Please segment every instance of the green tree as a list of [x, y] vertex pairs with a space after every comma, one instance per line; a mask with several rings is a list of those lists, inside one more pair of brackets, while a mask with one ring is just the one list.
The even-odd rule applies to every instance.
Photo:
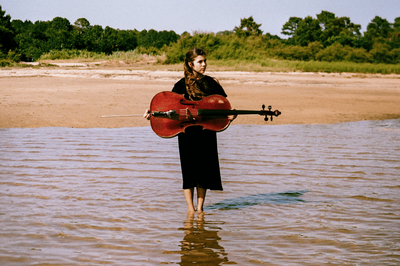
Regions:
[[90, 22], [85, 18], [81, 18], [77, 19], [74, 23], [74, 24], [79, 30], [83, 32], [89, 29], [90, 27]]
[[[378, 43], [385, 44], [383, 43], [388, 43], [390, 35], [392, 31], [392, 26], [387, 20], [382, 18], [378, 16], [375, 16], [372, 20], [367, 26], [367, 30], [364, 34], [364, 38], [366, 43], [367, 44], [363, 47], [370, 51], [373, 49], [377, 50], [376, 49], [375, 44]], [[375, 58], [383, 58], [380, 56], [375, 56]], [[377, 60], [374, 61], [380, 61], [381, 59]]]
[[110, 54], [114, 51], [123, 51], [134, 50], [137, 46], [137, 40], [136, 35], [133, 31], [117, 30], [107, 26], [105, 29], [104, 34], [104, 38], [102, 52], [104, 52], [108, 54]]
[[5, 15], [5, 11], [3, 11], [1, 5], [0, 6], [0, 53], [8, 53], [9, 50], [14, 49], [16, 48], [15, 35], [11, 22], [11, 16], [9, 15]]
[[118, 50], [117, 46], [118, 46], [117, 42], [118, 38], [118, 31], [108, 26], [107, 25], [104, 31], [104, 37], [103, 41], [102, 52], [104, 52], [107, 54], [111, 54], [113, 50], [114, 51]]
[[296, 45], [304, 46], [308, 46], [308, 44], [316, 41], [320, 41], [321, 39], [321, 27], [318, 19], [314, 19], [310, 15], [302, 20], [298, 23], [298, 27], [296, 28], [294, 37], [294, 41]]
[[298, 27], [299, 22], [302, 21], [302, 18], [296, 17], [290, 17], [288, 22], [285, 23], [282, 28], [282, 32], [281, 33], [288, 36], [290, 38], [294, 37], [295, 33], [295, 32]]
[[324, 30], [329, 27], [328, 25], [333, 21], [334, 21], [336, 17], [334, 13], [326, 11], [323, 11], [319, 14], [317, 14], [317, 17], [323, 30]]
[[84, 42], [85, 46], [88, 51], [99, 52], [103, 52], [104, 45], [105, 39], [104, 41], [105, 34], [104, 29], [99, 25], [94, 25], [89, 28], [89, 29], [85, 34], [84, 38]]
[[[146, 30], [137, 33], [138, 37], [138, 46], [145, 47], [143, 48], [148, 48], [153, 47], [159, 49], [163, 47], [164, 45], [168, 45], [177, 41], [180, 37], [180, 36], [173, 31], [165, 31], [157, 32], [156, 30], [152, 29], [148, 31]], [[183, 33], [182, 36], [185, 36], [185, 33]]]
[[90, 23], [87, 19], [83, 18], [79, 18], [74, 22], [73, 29], [71, 33], [72, 47], [70, 48], [79, 49], [86, 49], [84, 40], [87, 32], [90, 28], [91, 27]]
[[55, 50], [68, 49], [73, 48], [73, 44], [70, 38], [71, 36], [72, 30], [73, 28], [68, 19], [63, 18], [59, 17], [55, 17], [51, 22], [49, 27], [46, 32], [46, 34], [48, 37], [48, 43], [50, 50], [54, 49]]
[[355, 46], [355, 41], [361, 37], [360, 28], [361, 30], [361, 25], [352, 23], [349, 17], [336, 17], [335, 14], [327, 11], [322, 11], [317, 17], [320, 23], [321, 29], [321, 41], [325, 46], [329, 46], [335, 42], [341, 43], [342, 45]]
[[117, 34], [116, 47], [117, 50], [122, 51], [127, 51], [136, 49], [136, 48], [138, 45], [137, 37], [135, 32], [132, 30], [119, 30]]
[[48, 52], [50, 48], [48, 41], [49, 38], [46, 34], [51, 22], [36, 21], [34, 24], [30, 21], [13, 20], [12, 24], [16, 34], [15, 39], [19, 50], [21, 54], [21, 60], [29, 61], [38, 59], [42, 53]]
[[367, 31], [365, 32], [365, 36], [369, 39], [373, 41], [382, 40], [387, 39], [391, 30], [392, 29], [390, 24], [387, 20], [382, 18], [378, 16], [374, 16], [376, 17], [367, 25]]
[[394, 30], [400, 30], [400, 17], [396, 17], [398, 18], [395, 18], [393, 25]]
[[335, 41], [347, 46], [358, 46], [362, 43], [360, 40], [362, 36], [360, 32], [361, 27], [359, 24], [355, 24], [347, 17], [336, 17], [334, 13], [326, 11], [322, 11], [319, 15], [318, 13], [316, 19], [309, 16], [303, 19], [298, 17], [291, 17], [288, 22], [285, 23], [282, 28], [282, 34], [286, 35], [289, 37], [285, 44], [294, 45], [307, 46], [308, 44], [316, 41], [322, 43], [326, 47], [332, 45]]
[[392, 49], [400, 48], [400, 17], [398, 17], [394, 20], [392, 32], [390, 34], [390, 40], [389, 45], [390, 45]]
[[252, 16], [248, 17], [250, 18], [245, 18], [241, 19], [241, 22], [239, 27], [235, 27], [234, 30], [237, 36], [242, 37], [246, 37], [254, 35], [257, 36], [262, 35], [263, 31], [260, 29], [261, 25], [262, 24], [257, 24], [254, 20]]
[[163, 45], [169, 45], [172, 43], [177, 42], [180, 36], [173, 31], [162, 31], [158, 33], [158, 41], [155, 46], [155, 47], [159, 49], [163, 47], [165, 46]]

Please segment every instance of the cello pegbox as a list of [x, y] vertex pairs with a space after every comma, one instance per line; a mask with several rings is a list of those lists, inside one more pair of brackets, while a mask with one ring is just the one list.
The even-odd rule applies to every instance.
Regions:
[[[265, 111], [265, 104], [263, 104], [262, 107], [262, 111]], [[267, 115], [265, 115], [264, 120], [264, 121], [268, 121], [268, 119]]]
[[[271, 112], [272, 107], [270, 104], [268, 107], [269, 112], [270, 110]], [[271, 121], [273, 121], [273, 115], [270, 115]]]

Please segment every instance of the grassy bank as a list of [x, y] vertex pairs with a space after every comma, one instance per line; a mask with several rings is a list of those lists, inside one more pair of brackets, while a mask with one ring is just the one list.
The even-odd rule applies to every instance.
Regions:
[[153, 61], [156, 63], [163, 63], [165, 60], [163, 55], [157, 55], [153, 54], [143, 53], [139, 50], [129, 51], [124, 52], [122, 51], [113, 52], [112, 54], [101, 53], [97, 53], [84, 50], [63, 50], [59, 51], [52, 51], [41, 56], [38, 61], [49, 60], [74, 60], [82, 62], [105, 61], [123, 61], [128, 63], [133, 62]]
[[400, 65], [386, 64], [358, 63], [350, 62], [331, 62], [309, 61], [276, 60], [274, 59], [258, 59], [253, 61], [239, 60], [214, 60], [210, 61], [210, 65], [214, 65], [220, 68], [233, 71], [275, 72], [295, 72], [293, 71], [307, 72], [342, 73], [354, 73], [377, 74], [400, 74]]
[[[305, 72], [344, 73], [386, 74], [400, 74], [400, 65], [346, 62], [305, 61], [285, 60], [264, 58], [266, 59], [260, 59], [248, 60], [242, 59], [230, 60], [222, 59], [218, 60], [214, 59], [209, 59], [209, 69], [217, 71], [240, 71], [263, 72], [292, 72], [296, 71]], [[42, 62], [41, 67], [46, 66], [55, 66], [50, 63], [62, 60], [62, 61], [81, 62], [94, 62], [99, 61], [106, 62], [101, 65], [111, 67], [116, 65], [115, 62], [120, 62], [119, 66], [142, 65], [152, 65], [156, 69], [162, 68], [167, 70], [169, 65], [165, 65], [165, 55], [149, 54], [140, 53], [140, 51], [116, 52], [109, 55], [102, 53], [96, 53], [87, 51], [75, 50], [64, 50], [62, 51], [55, 51], [42, 55], [38, 61]], [[23, 66], [30, 66], [25, 64], [17, 64], [8, 62], [2, 66], [8, 67]], [[177, 69], [174, 63], [173, 67], [173, 69]]]

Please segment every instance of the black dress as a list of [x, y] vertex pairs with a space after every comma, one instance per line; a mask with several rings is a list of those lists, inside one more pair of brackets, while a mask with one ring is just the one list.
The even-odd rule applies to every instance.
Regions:
[[[199, 126], [186, 127], [185, 133], [178, 134], [178, 140], [183, 182], [183, 189], [186, 189], [196, 187], [198, 183], [200, 187], [212, 190], [223, 190], [221, 180], [218, 155], [216, 131], [204, 130]], [[209, 90], [208, 94], [218, 94], [225, 97], [227, 96], [220, 84], [211, 77], [207, 76], [203, 76], [206, 82]], [[172, 91], [180, 94], [184, 94], [186, 99], [187, 97], [185, 81], [184, 77], [175, 84]]]

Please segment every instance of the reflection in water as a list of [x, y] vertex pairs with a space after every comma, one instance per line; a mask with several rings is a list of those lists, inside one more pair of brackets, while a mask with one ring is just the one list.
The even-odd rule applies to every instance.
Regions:
[[184, 227], [178, 230], [184, 230], [185, 234], [180, 246], [182, 251], [181, 261], [178, 265], [191, 265], [195, 264], [200, 265], [218, 265], [228, 262], [227, 254], [222, 246], [217, 242], [222, 239], [217, 235], [221, 228], [214, 225], [214, 224], [205, 222], [204, 214], [200, 213], [195, 221], [194, 217], [194, 213], [189, 213], [187, 219], [184, 223]]
[[281, 193], [266, 193], [251, 195], [243, 197], [233, 198], [224, 200], [218, 203], [205, 207], [205, 210], [222, 209], [226, 210], [231, 209], [239, 209], [247, 207], [254, 206], [260, 204], [286, 204], [293, 203], [306, 202], [300, 198], [298, 198], [308, 191], [288, 191]]

